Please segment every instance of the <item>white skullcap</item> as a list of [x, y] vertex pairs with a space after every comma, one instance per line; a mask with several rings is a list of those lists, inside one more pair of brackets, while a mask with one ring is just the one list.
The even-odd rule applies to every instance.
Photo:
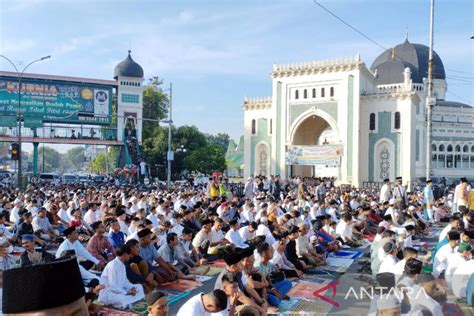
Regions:
[[389, 205], [394, 205], [396, 201], [394, 198], [391, 198], [389, 201]]
[[411, 205], [408, 207], [409, 212], [410, 211], [411, 211], [415, 210], [415, 206]]
[[378, 205], [377, 202], [373, 201], [370, 203], [370, 206], [377, 206]]

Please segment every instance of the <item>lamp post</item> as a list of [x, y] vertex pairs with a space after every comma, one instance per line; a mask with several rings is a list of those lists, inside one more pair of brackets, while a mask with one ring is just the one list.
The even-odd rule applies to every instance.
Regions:
[[12, 65], [15, 70], [17, 74], [18, 80], [18, 98], [17, 121], [18, 135], [19, 153], [18, 164], [17, 183], [17, 187], [20, 188], [22, 183], [21, 181], [22, 177], [22, 149], [21, 128], [21, 86], [23, 74], [24, 74], [28, 67], [37, 62], [42, 61], [51, 57], [50, 55], [42, 57], [38, 59], [32, 61], [25, 66], [21, 72], [18, 69], [14, 63], [10, 59], [3, 55], [0, 56]]

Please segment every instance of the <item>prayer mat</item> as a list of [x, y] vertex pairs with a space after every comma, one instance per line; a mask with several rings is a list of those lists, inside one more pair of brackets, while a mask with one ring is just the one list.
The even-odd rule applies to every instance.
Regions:
[[354, 261], [353, 259], [341, 258], [332, 257], [328, 257], [326, 261], [328, 265], [324, 266], [321, 266], [322, 269], [329, 271], [341, 273], [345, 273], [349, 268]]
[[[290, 297], [294, 297], [306, 299], [311, 300], [316, 300], [316, 295], [314, 295], [314, 293], [327, 285], [332, 281], [330, 280], [321, 279], [324, 281], [321, 283], [316, 283], [301, 281], [294, 285], [287, 294]], [[326, 291], [327, 290], [317, 293], [322, 296], [323, 296]]]
[[159, 288], [162, 289], [172, 290], [180, 292], [191, 291], [201, 286], [202, 284], [201, 282], [192, 280], [186, 280], [180, 279], [179, 282], [175, 283], [171, 283], [166, 285], [160, 285]]
[[97, 314], [103, 316], [126, 316], [143, 315], [143, 314], [127, 311], [116, 310], [109, 307], [104, 307], [106, 306], [102, 307], [101, 307]]
[[285, 314], [290, 313], [295, 306], [301, 301], [301, 299], [292, 297], [288, 300], [282, 300], [279, 306], [279, 312]]
[[316, 316], [328, 315], [332, 308], [332, 305], [326, 302], [324, 302], [320, 300], [317, 301], [313, 300], [300, 300], [293, 308], [295, 312], [299, 313], [295, 315], [305, 315], [307, 316], [312, 315]]
[[224, 268], [217, 267], [213, 267], [211, 266], [209, 271], [206, 274], [206, 276], [215, 276], [221, 273], [223, 269]]
[[219, 267], [224, 268], [226, 264], [225, 264], [224, 260], [216, 260], [214, 263], [210, 264], [211, 266], [215, 267]]
[[447, 302], [442, 304], [443, 315], [448, 316], [461, 316], [465, 315], [459, 305], [454, 303]]
[[312, 278], [307, 278], [306, 276], [300, 280], [306, 282], [311, 283], [320, 284], [324, 284], [328, 283], [326, 281], [328, 280], [321, 278], [316, 278], [318, 277]]
[[212, 279], [213, 277], [205, 275], [196, 275], [196, 280], [201, 282], [202, 283]]
[[190, 274], [197, 275], [205, 275], [205, 272], [209, 271], [208, 268], [212, 268], [206, 265], [200, 265], [202, 266], [195, 267], [191, 269]]
[[165, 295], [165, 296], [168, 300], [168, 305], [170, 305], [190, 295], [190, 292], [186, 291], [187, 292], [180, 292], [172, 290], [168, 290], [164, 289], [166, 290], [161, 290]]
[[363, 252], [358, 251], [342, 250], [340, 251], [334, 252], [329, 254], [329, 257], [343, 258], [352, 259], [357, 259], [363, 256]]
[[147, 313], [147, 304], [145, 300], [144, 300], [137, 302], [133, 304], [132, 303], [131, 311], [134, 313], [140, 314], [142, 315]]

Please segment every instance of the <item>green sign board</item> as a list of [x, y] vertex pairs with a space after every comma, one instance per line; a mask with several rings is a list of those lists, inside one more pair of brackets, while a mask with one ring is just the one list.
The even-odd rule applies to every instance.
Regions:
[[43, 124], [43, 120], [41, 116], [31, 116], [25, 115], [24, 120], [24, 126], [30, 128], [41, 128]]
[[24, 115], [26, 121], [28, 116], [36, 117], [35, 122], [31, 119], [32, 125], [37, 125], [39, 118], [43, 121], [52, 122], [80, 124], [89, 124], [93, 125], [102, 124], [106, 125], [111, 124], [112, 98], [112, 87], [99, 85], [74, 83], [53, 83], [49, 80], [41, 80], [23, 79], [21, 85], [21, 93], [20, 104], [18, 95], [19, 87], [18, 79], [10, 79], [0, 78], [0, 116], [5, 116], [17, 114], [19, 103], [21, 111]]
[[0, 116], [0, 126], [5, 127], [13, 127], [17, 126], [17, 116], [15, 115], [7, 115], [3, 116]]

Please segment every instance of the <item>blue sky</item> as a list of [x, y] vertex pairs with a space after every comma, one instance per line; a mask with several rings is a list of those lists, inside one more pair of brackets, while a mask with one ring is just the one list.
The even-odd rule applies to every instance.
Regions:
[[[195, 1], [55, 0], [0, 0], [0, 52], [13, 60], [26, 62], [45, 55], [52, 55], [51, 59], [31, 67], [29, 72], [107, 79], [112, 79], [114, 66], [125, 57], [130, 47], [134, 59], [144, 67], [146, 79], [156, 74], [164, 79], [166, 84], [173, 81], [174, 119], [178, 125], [191, 124], [208, 133], [226, 132], [236, 139], [243, 133], [243, 112], [241, 107], [244, 96], [269, 96], [271, 92], [270, 70], [273, 63], [285, 63], [353, 56], [359, 51], [363, 60], [369, 67], [381, 49], [351, 30], [323, 11], [310, 0], [284, 1], [224, 1]], [[321, 3], [387, 48], [403, 42], [406, 27], [410, 42], [428, 44], [429, 0], [333, 0]], [[474, 6], [471, 0], [438, 0], [436, 10], [435, 49], [443, 60], [447, 75], [457, 79], [448, 79], [448, 99], [473, 104], [474, 62], [473, 48], [474, 40], [468, 40], [474, 33], [473, 21]], [[0, 70], [11, 70], [9, 65], [0, 60]]]

